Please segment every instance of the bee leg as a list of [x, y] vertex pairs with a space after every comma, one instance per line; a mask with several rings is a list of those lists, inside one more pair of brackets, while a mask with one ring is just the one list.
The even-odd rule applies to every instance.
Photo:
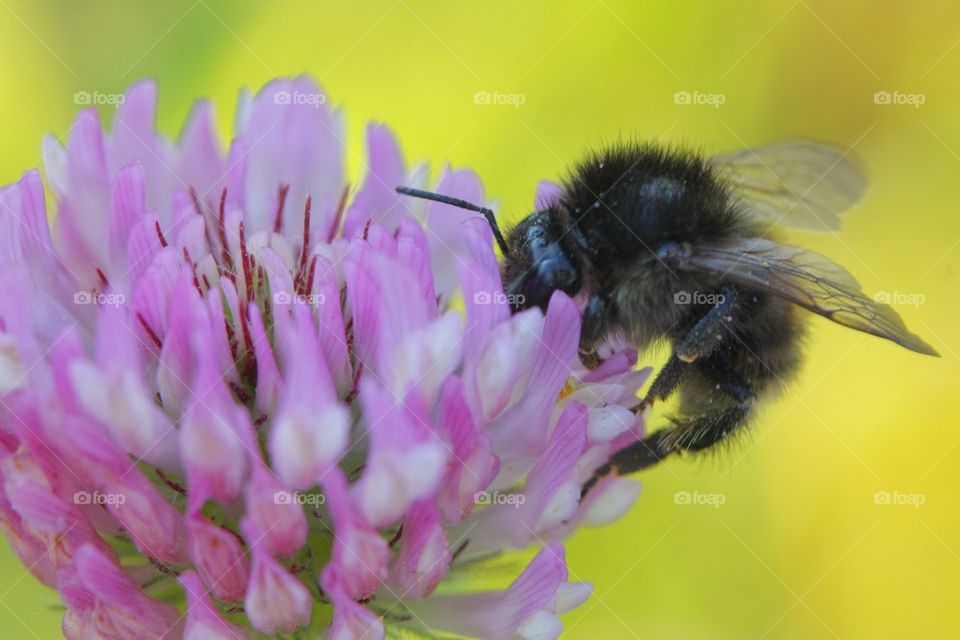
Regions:
[[685, 379], [690, 370], [688, 364], [697, 362], [711, 354], [728, 334], [732, 325], [734, 308], [736, 304], [736, 290], [728, 287], [721, 291], [722, 297], [719, 303], [704, 315], [694, 326], [686, 336], [675, 345], [674, 353], [658, 374], [645, 397], [639, 404], [630, 409], [635, 413], [640, 413], [658, 401], [668, 398]]
[[684, 362], [691, 363], [712, 353], [728, 335], [733, 323], [733, 317], [737, 299], [737, 294], [735, 289], [731, 287], [724, 287], [720, 293], [721, 297], [718, 303], [699, 320], [685, 337], [675, 345], [675, 351], [678, 358]]
[[597, 468], [590, 479], [581, 487], [581, 501], [599, 480], [610, 474], [625, 475], [650, 467], [672, 454], [687, 451], [695, 452], [706, 449], [722, 441], [745, 423], [752, 409], [752, 403], [748, 403], [729, 406], [710, 413], [691, 417], [681, 417], [673, 420], [672, 426], [660, 430], [614, 453], [607, 463]]
[[582, 364], [588, 369], [592, 370], [597, 368], [603, 361], [600, 357], [595, 347], [591, 347], [587, 348], [581, 347], [578, 352], [579, 358]]
[[585, 482], [581, 489], [581, 501], [599, 480], [611, 474], [621, 475], [652, 466], [673, 452], [667, 448], [663, 440], [663, 431], [659, 431], [633, 443], [615, 453], [607, 462], [596, 469], [590, 479]]
[[612, 325], [609, 305], [605, 297], [598, 294], [593, 294], [588, 301], [582, 315], [581, 333], [579, 355], [582, 363], [589, 369], [594, 369], [600, 365], [602, 361], [597, 352], [597, 348], [609, 333]]
[[672, 354], [669, 360], [658, 373], [642, 401], [629, 409], [636, 414], [641, 413], [656, 402], [666, 399], [676, 390], [686, 377], [690, 370], [688, 364], [681, 361], [676, 354]]

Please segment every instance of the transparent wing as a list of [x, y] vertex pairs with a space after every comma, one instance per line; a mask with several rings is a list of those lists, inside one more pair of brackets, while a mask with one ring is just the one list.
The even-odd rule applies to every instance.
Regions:
[[824, 256], [793, 246], [781, 244], [763, 239], [750, 238], [734, 240], [724, 244], [692, 247], [674, 262], [678, 268], [717, 275], [721, 280], [739, 285], [745, 288], [765, 292], [792, 302], [842, 325], [892, 341], [910, 350], [931, 355], [938, 355], [936, 351], [919, 337], [908, 330], [900, 317], [890, 306], [876, 302], [867, 297], [854, 277], [847, 271]]
[[862, 196], [866, 186], [865, 175], [846, 150], [829, 144], [806, 140], [781, 142], [713, 157], [710, 161], [720, 177], [727, 182], [746, 214], [762, 222], [820, 231], [840, 229], [839, 214], [848, 209]]

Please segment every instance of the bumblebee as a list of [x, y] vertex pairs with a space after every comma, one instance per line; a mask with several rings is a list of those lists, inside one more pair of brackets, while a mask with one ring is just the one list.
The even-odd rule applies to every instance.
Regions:
[[672, 352], [634, 412], [642, 411], [680, 391], [679, 409], [666, 426], [614, 453], [583, 487], [583, 495], [605, 474], [628, 474], [651, 466], [675, 453], [705, 451], [745, 430], [757, 401], [786, 384], [799, 365], [806, 310], [845, 326], [886, 339], [921, 354], [939, 355], [930, 345], [908, 330], [895, 310], [866, 296], [851, 273], [822, 255], [771, 238], [777, 225], [824, 231], [840, 229], [840, 214], [859, 201], [867, 184], [863, 173], [842, 148], [800, 139], [712, 157], [653, 144], [625, 143], [591, 152], [568, 173], [557, 196], [502, 235], [492, 210], [439, 194], [401, 187], [397, 191], [483, 213], [503, 254], [501, 267], [504, 289], [518, 310], [532, 306], [544, 307], [557, 289], [583, 302], [580, 356], [586, 366], [599, 365], [598, 349], [611, 337], [623, 334], [641, 349], [666, 340]]

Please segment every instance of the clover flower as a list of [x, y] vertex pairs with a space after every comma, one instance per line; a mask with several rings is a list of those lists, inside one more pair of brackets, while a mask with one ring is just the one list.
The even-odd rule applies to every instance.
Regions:
[[[324, 630], [330, 638], [383, 638], [386, 626], [489, 638], [553, 638], [561, 631], [557, 616], [588, 598], [590, 585], [569, 578], [560, 541], [579, 525], [608, 523], [626, 510], [640, 491], [635, 481], [607, 477], [581, 504], [579, 486], [611, 451], [640, 436], [643, 426], [627, 409], [647, 372], [634, 371], [636, 352], [619, 349], [595, 372], [581, 368], [576, 359], [580, 320], [577, 303], [558, 292], [544, 314], [538, 308], [512, 315], [502, 290], [490, 232], [482, 218], [442, 205], [400, 199], [393, 187], [426, 183], [424, 170], [409, 171], [388, 128], [368, 126], [368, 173], [354, 195], [345, 180], [342, 118], [310, 78], [273, 81], [255, 95], [241, 94], [236, 137], [225, 156], [217, 143], [210, 104], [199, 102], [176, 143], [155, 132], [156, 86], [146, 81], [130, 88], [107, 134], [94, 110], [80, 112], [63, 146], [53, 137], [44, 142], [47, 185], [57, 200], [52, 232], [41, 178], [35, 170], [0, 191], [0, 517], [8, 541], [33, 576], [58, 591], [66, 607], [62, 628], [69, 638], [236, 638]], [[454, 581], [465, 569], [499, 552], [540, 547], [540, 551], [505, 590], [473, 592]], [[480, 202], [483, 192], [474, 173], [447, 169], [435, 189]]]

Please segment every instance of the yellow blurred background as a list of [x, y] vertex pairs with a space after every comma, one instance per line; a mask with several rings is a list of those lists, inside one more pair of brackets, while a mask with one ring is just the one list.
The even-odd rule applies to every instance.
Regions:
[[[909, 325], [944, 356], [933, 360], [814, 318], [805, 367], [791, 392], [763, 407], [752, 436], [722, 456], [696, 462], [674, 460], [644, 475], [645, 491], [631, 514], [610, 527], [580, 531], [567, 545], [572, 578], [593, 580], [596, 596], [565, 618], [568, 638], [957, 638], [960, 634], [960, 422], [956, 408], [960, 384], [960, 5], [940, 2], [777, 0], [765, 3], [685, 0], [659, 3], [607, 0], [452, 3], [397, 0], [370, 2], [42, 2], [4, 0], [0, 2], [0, 178], [4, 184], [40, 162], [40, 138], [48, 130], [62, 136], [72, 122], [75, 91], [115, 93], [145, 75], [160, 80], [160, 129], [174, 137], [195, 96], [213, 97], [227, 143], [238, 87], [258, 87], [273, 76], [311, 72], [347, 112], [352, 179], [363, 176], [363, 126], [371, 119], [390, 123], [410, 160], [430, 159], [435, 176], [444, 163], [475, 168], [506, 218], [515, 219], [530, 207], [537, 179], [555, 178], [585, 148], [630, 135], [694, 144], [717, 151], [805, 135], [849, 146], [868, 168], [872, 188], [838, 235], [792, 234], [789, 239], [831, 256], [856, 274], [869, 292], [888, 292]], [[58, 597], [26, 576], [6, 545], [0, 545], [0, 627], [6, 639], [59, 638]], [[477, 92], [510, 96], [512, 104], [477, 104]], [[678, 504], [677, 493], [713, 497], [710, 504]], [[690, 105], [674, 97], [687, 91]]]

